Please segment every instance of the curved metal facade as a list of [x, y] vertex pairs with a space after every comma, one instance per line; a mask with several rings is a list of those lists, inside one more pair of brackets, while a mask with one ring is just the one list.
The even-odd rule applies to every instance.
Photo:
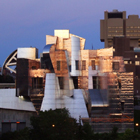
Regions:
[[73, 36], [71, 38], [71, 51], [72, 49], [71, 54], [71, 76], [79, 76], [80, 75], [80, 71], [79, 69], [80, 67], [78, 62], [77, 66], [78, 64], [78, 69], [76, 69], [76, 61], [79, 62], [80, 58], [80, 38]]
[[43, 49], [43, 53], [49, 53], [50, 51], [51, 46], [55, 44], [48, 44], [50, 45], [45, 45]]

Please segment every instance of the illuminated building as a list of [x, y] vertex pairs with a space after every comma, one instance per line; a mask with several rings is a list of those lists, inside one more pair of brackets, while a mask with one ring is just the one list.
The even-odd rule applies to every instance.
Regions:
[[100, 20], [100, 40], [103, 42], [105, 42], [105, 48], [112, 47], [113, 45], [113, 37], [118, 37], [125, 36], [130, 38], [130, 46], [133, 47], [140, 47], [140, 19], [138, 15], [129, 15], [127, 19], [126, 16], [126, 11], [123, 11], [121, 12], [117, 10], [113, 10], [112, 12], [105, 11], [104, 14], [104, 20]]
[[46, 110], [59, 108], [63, 108], [65, 107], [69, 109], [71, 116], [77, 119], [77, 122], [80, 116], [82, 117], [83, 123], [87, 121], [91, 124], [95, 132], [108, 132], [112, 130], [113, 126], [117, 126], [119, 128], [119, 132], [124, 132], [127, 127], [133, 130], [134, 126], [133, 103], [133, 72], [125, 72], [124, 62], [123, 57], [113, 56], [113, 48], [108, 48], [97, 50], [84, 50], [85, 40], [84, 38], [69, 33], [69, 30], [54, 30], [54, 36], [46, 35], [46, 44], [39, 58], [37, 56], [37, 48], [17, 48], [16, 67], [16, 96], [19, 97], [23, 96], [26, 99], [30, 99], [33, 104], [35, 109], [37, 113], [41, 110]]
[[126, 11], [123, 11], [121, 12], [117, 10], [113, 10], [112, 12], [105, 11], [104, 14], [104, 20], [100, 20], [100, 40], [104, 42], [105, 42], [105, 48], [112, 47], [114, 48], [114, 56], [122, 56], [124, 60], [126, 72], [133, 72], [134, 74], [134, 93], [135, 97], [140, 97], [140, 89], [139, 85], [140, 79], [140, 47], [140, 19], [138, 15], [129, 15], [127, 19], [126, 16]]

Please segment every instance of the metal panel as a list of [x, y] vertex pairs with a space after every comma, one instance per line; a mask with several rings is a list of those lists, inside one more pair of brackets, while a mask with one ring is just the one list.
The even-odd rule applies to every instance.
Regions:
[[45, 45], [45, 47], [43, 49], [43, 53], [49, 53], [50, 51], [51, 46], [55, 44], [48, 44], [50, 45]]
[[35, 109], [32, 103], [33, 102], [28, 101], [27, 103], [26, 99], [25, 101], [23, 97], [16, 97], [15, 94], [16, 93], [15, 89], [0, 89], [0, 98], [1, 96], [0, 101], [0, 108], [7, 109], [21, 110], [30, 111], [35, 111]]
[[54, 36], [57, 36], [63, 38], [69, 38], [69, 30], [54, 30]]
[[100, 92], [100, 90], [98, 89], [89, 89], [89, 93], [91, 102], [91, 106], [94, 107], [103, 107], [104, 105]]
[[76, 118], [78, 121], [79, 117], [80, 116], [86, 118], [90, 117], [88, 115], [88, 114], [84, 99], [83, 94], [81, 89], [74, 90], [74, 92], [73, 97], [69, 97], [65, 95], [60, 94], [60, 88], [58, 86], [58, 80], [56, 80], [55, 75], [56, 74], [47, 74], [46, 77], [45, 91], [44, 96], [43, 102], [41, 108], [42, 111], [46, 110], [60, 108], [68, 108], [72, 117]]
[[17, 50], [18, 54], [17, 52], [17, 58], [21, 58], [32, 59], [36, 59], [36, 55], [37, 49], [35, 48], [18, 48], [18, 52]]
[[70, 47], [72, 47], [71, 58], [71, 75], [74, 76], [79, 76], [80, 74], [80, 70], [76, 70], [76, 60], [80, 60], [80, 38], [72, 36], [71, 38], [72, 42], [72, 46]]

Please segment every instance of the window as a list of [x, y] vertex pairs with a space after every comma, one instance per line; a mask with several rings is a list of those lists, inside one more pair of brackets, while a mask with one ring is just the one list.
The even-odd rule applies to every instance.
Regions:
[[93, 89], [100, 89], [100, 78], [97, 76], [93, 76]]
[[32, 66], [33, 71], [35, 68], [36, 70], [36, 66]]
[[79, 70], [79, 60], [77, 60], [75, 61], [76, 65], [76, 70]]
[[124, 61], [124, 64], [128, 64], [128, 61]]
[[33, 77], [32, 80], [32, 88], [35, 89], [39, 88], [43, 88], [43, 78], [41, 77]]
[[91, 60], [92, 71], [93, 70], [95, 70], [95, 60]]
[[121, 109], [123, 113], [124, 110], [124, 102], [121, 102]]
[[119, 70], [119, 62], [113, 62], [113, 70]]
[[17, 129], [18, 131], [24, 129], [26, 127], [26, 123], [24, 122], [17, 122]]
[[135, 55], [135, 58], [137, 58], [137, 55]]
[[82, 70], [86, 70], [86, 60], [83, 60], [82, 63]]
[[9, 122], [2, 122], [2, 133], [5, 133], [11, 131], [11, 123]]
[[64, 89], [64, 81], [63, 77], [58, 77], [58, 78], [60, 89]]
[[135, 65], [140, 65], [140, 61], [135, 61]]
[[57, 61], [57, 71], [60, 71], [60, 61]]

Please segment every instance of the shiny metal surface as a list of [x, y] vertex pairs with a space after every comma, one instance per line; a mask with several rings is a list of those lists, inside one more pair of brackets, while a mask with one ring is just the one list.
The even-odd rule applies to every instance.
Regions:
[[108, 101], [108, 97], [107, 90], [95, 89], [89, 89], [88, 92], [89, 90], [89, 94], [91, 102], [91, 106], [94, 107], [104, 107], [109, 106]]
[[[78, 60], [79, 62], [80, 58], [80, 38], [73, 36], [72, 35], [71, 40], [72, 44], [71, 45], [72, 50], [71, 51], [71, 76], [80, 76], [80, 70], [81, 69], [77, 70], [76, 69], [76, 60]], [[80, 65], [79, 67], [80, 68]]]
[[25, 101], [23, 97], [19, 97], [21, 98], [15, 96], [16, 90], [17, 89], [0, 89], [0, 108], [7, 109], [19, 110], [28, 111], [35, 111], [35, 109], [31, 101], [28, 101], [27, 103], [26, 99]]
[[37, 53], [38, 53], [36, 48], [35, 48], [29, 47], [31, 48], [18, 48], [17, 51], [17, 58], [21, 58], [30, 59], [36, 59], [36, 57]]
[[50, 49], [53, 44], [47, 44], [49, 45], [45, 45], [43, 49], [43, 53], [50, 53]]
[[61, 94], [60, 91], [57, 79], [56, 80], [55, 74], [46, 74], [46, 76], [45, 91], [43, 101], [42, 103], [41, 110], [45, 111], [46, 110], [60, 108], [67, 108], [70, 112], [71, 116], [77, 119], [77, 121], [79, 120], [79, 116], [86, 118], [90, 117], [88, 115], [88, 114], [84, 99], [83, 94], [81, 89], [77, 89], [73, 90], [74, 92], [73, 97], [71, 97], [64, 95]]

